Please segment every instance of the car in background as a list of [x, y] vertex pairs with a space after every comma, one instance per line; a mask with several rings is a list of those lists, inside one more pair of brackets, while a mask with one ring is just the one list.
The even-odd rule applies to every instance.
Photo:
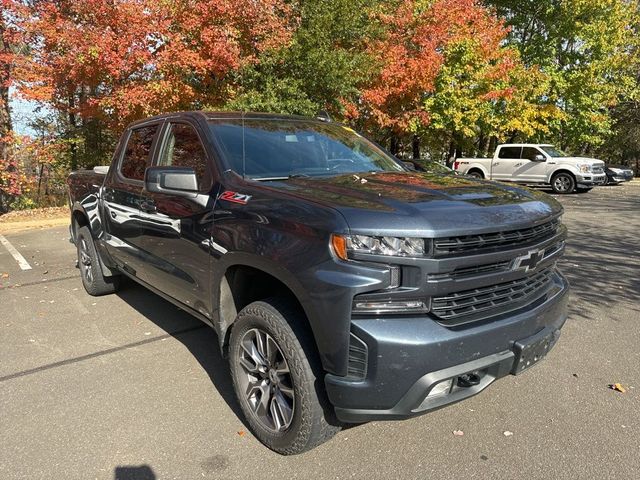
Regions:
[[607, 165], [605, 168], [606, 179], [605, 180], [605, 185], [617, 185], [624, 182], [632, 180], [634, 175], [632, 170], [628, 167], [616, 165]]
[[603, 184], [606, 177], [604, 170], [605, 162], [592, 158], [571, 156], [549, 144], [503, 144], [498, 145], [492, 158], [457, 158], [452, 167], [462, 174], [486, 179], [517, 183], [527, 185], [550, 186], [555, 194], [566, 194], [574, 192], [586, 192], [595, 186]]

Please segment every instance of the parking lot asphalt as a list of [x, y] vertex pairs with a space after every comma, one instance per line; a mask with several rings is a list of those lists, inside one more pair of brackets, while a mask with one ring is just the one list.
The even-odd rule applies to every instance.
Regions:
[[[214, 332], [150, 291], [130, 283], [117, 295], [94, 298], [84, 293], [75, 264], [75, 252], [65, 227], [3, 234], [32, 268], [25, 271], [2, 244], [0, 250], [0, 479], [234, 479], [437, 478], [568, 479], [638, 478], [640, 464], [640, 185], [597, 188], [588, 193], [557, 197], [566, 207], [564, 219], [569, 228], [568, 248], [560, 267], [573, 285], [570, 316], [558, 344], [545, 361], [521, 376], [504, 378], [471, 399], [414, 419], [398, 422], [375, 422], [347, 429], [316, 450], [294, 457], [282, 457], [265, 448], [251, 435], [238, 414], [226, 363], [217, 350]], [[621, 382], [627, 393], [611, 390], [607, 385]]]

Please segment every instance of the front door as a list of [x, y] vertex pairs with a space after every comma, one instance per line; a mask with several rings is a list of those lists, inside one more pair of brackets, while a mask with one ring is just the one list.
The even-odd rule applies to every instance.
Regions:
[[110, 172], [102, 192], [103, 204], [102, 216], [107, 234], [105, 238], [105, 244], [107, 249], [119, 266], [129, 273], [137, 276], [144, 263], [140, 254], [141, 242], [141, 220], [139, 206], [142, 200], [144, 172], [146, 168], [150, 166], [153, 152], [156, 145], [160, 127], [159, 122], [147, 125], [133, 128], [129, 134], [121, 154], [113, 160], [117, 167]]
[[171, 166], [192, 167], [196, 171], [200, 193], [191, 197], [178, 196], [169, 194], [144, 192], [144, 199], [141, 205], [142, 227], [142, 247], [147, 258], [143, 279], [163, 292], [208, 317], [211, 311], [209, 240], [211, 236], [213, 203], [215, 199], [213, 188], [212, 168], [196, 125], [177, 121], [167, 123], [162, 135], [162, 141], [154, 164], [160, 166]]

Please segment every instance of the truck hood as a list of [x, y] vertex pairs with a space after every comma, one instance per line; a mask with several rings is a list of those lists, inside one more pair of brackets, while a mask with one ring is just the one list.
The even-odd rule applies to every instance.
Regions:
[[550, 196], [540, 192], [454, 175], [406, 172], [385, 172], [321, 178], [300, 178], [266, 184], [267, 188], [272, 188], [296, 197], [322, 204], [336, 209], [344, 216], [351, 231], [358, 234], [420, 236], [427, 237], [470, 234], [521, 228], [541, 223], [561, 213], [563, 207]]
[[588, 164], [592, 166], [600, 166], [604, 168], [605, 162], [601, 160], [596, 159], [587, 157], [558, 157], [554, 159], [557, 163], [574, 164]]

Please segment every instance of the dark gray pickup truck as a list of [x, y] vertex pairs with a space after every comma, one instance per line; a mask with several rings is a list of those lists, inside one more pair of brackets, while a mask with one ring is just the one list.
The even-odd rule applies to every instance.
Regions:
[[258, 114], [186, 112], [159, 116], [132, 124], [121, 137], [110, 166], [70, 174], [71, 236], [77, 248], [82, 281], [89, 295], [114, 293], [123, 275], [131, 278], [210, 325], [218, 334], [219, 346], [229, 360], [231, 375], [239, 403], [256, 437], [278, 453], [293, 454], [308, 450], [333, 436], [343, 424], [411, 417], [476, 394], [504, 375], [518, 374], [540, 361], [556, 342], [567, 315], [568, 284], [555, 266], [564, 249], [566, 230], [561, 222], [562, 206], [545, 194], [446, 173], [415, 172], [350, 128], [325, 120]]

